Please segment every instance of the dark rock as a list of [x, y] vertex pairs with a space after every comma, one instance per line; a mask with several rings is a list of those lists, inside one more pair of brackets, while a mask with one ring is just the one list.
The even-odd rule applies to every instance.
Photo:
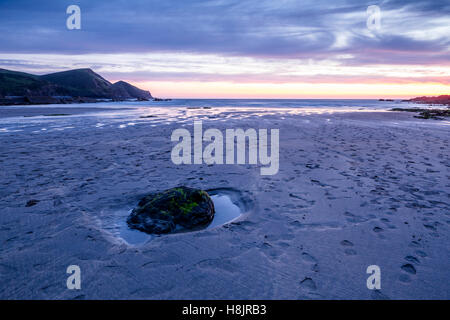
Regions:
[[60, 99], [49, 96], [25, 96], [25, 101], [29, 104], [37, 105], [44, 104], [56, 104], [60, 103]]
[[158, 193], [152, 193], [141, 199], [137, 206], [131, 213], [127, 220], [128, 227], [152, 234], [158, 234], [175, 232], [185, 229], [196, 229], [205, 226], [211, 222], [214, 216], [214, 204], [206, 191], [181, 186]]
[[450, 117], [450, 109], [435, 109], [413, 108], [394, 108], [390, 110], [393, 111], [414, 112], [416, 112], [420, 114], [416, 116], [414, 116], [415, 118], [426, 119], [432, 119], [441, 120], [445, 119], [442, 117]]

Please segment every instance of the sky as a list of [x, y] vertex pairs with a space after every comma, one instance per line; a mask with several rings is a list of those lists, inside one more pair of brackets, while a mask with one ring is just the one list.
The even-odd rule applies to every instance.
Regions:
[[[38, 0], [0, 0], [0, 68], [43, 74], [77, 68], [90, 68], [112, 82], [124, 80], [149, 91], [155, 96], [177, 98], [405, 98], [426, 95], [450, 94], [450, 1], [432, 0], [331, 1], [315, 0], [132, 0]], [[78, 5], [81, 10], [81, 30], [68, 30], [66, 8], [71, 5]], [[379, 16], [374, 16], [372, 11], [375, 4], [379, 9]]]

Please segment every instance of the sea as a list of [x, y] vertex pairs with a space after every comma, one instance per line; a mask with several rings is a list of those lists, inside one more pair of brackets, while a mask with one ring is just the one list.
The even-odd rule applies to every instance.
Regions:
[[124, 128], [145, 121], [152, 121], [152, 126], [160, 123], [181, 122], [185, 119], [199, 117], [213, 118], [222, 113], [248, 114], [291, 113], [322, 113], [368, 111], [387, 111], [393, 108], [422, 108], [427, 106], [398, 100], [390, 101], [381, 101], [373, 99], [174, 99], [169, 101], [132, 101], [71, 104], [8, 106], [0, 106], [0, 135], [10, 133], [25, 131], [33, 133], [42, 133], [48, 131], [60, 131], [89, 126], [92, 127], [117, 126], [117, 128]]

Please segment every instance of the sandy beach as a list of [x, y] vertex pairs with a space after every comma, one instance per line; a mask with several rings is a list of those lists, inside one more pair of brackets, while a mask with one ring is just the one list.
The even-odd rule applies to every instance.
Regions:
[[[293, 108], [228, 108], [146, 107], [122, 104], [116, 109], [98, 110], [109, 106], [98, 104], [80, 113], [75, 104], [69, 110], [56, 106], [46, 106], [31, 114], [18, 112], [0, 118], [0, 299], [450, 299], [450, 188], [449, 121], [414, 119], [413, 114], [380, 110]], [[180, 185], [209, 190], [223, 190], [232, 194], [244, 213], [239, 219], [229, 224], [195, 232], [156, 236], [143, 243], [131, 244], [110, 230], [107, 225], [132, 207], [147, 193], [174, 187]], [[176, 165], [171, 162], [171, 132], [178, 128], [192, 129], [194, 119], [202, 119], [204, 128], [276, 128], [280, 130], [280, 171], [274, 176], [260, 176], [259, 165]], [[368, 290], [366, 268], [370, 265], [381, 266], [382, 290]], [[68, 290], [66, 269], [70, 264], [81, 267], [81, 290]], [[73, 114], [69, 116], [47, 116], [50, 114]]]

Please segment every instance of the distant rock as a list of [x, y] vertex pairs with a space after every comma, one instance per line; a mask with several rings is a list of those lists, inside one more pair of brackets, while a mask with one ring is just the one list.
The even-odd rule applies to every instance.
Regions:
[[416, 112], [420, 114], [416, 116], [413, 117], [423, 119], [428, 119], [443, 120], [445, 116], [446, 117], [450, 117], [450, 109], [433, 109], [413, 108], [394, 108], [390, 110], [393, 111], [412, 112]]
[[202, 190], [181, 186], [158, 193], [152, 193], [141, 199], [137, 206], [128, 217], [127, 222], [129, 227], [135, 229], [151, 234], [158, 234], [169, 233], [187, 229], [196, 229], [208, 224], [212, 221], [215, 212], [213, 203], [207, 192]]
[[418, 97], [408, 100], [403, 100], [405, 101], [418, 103], [427, 104], [433, 104], [446, 105], [450, 105], [450, 95], [439, 95], [441, 96], [428, 97], [424, 96], [420, 97]]

